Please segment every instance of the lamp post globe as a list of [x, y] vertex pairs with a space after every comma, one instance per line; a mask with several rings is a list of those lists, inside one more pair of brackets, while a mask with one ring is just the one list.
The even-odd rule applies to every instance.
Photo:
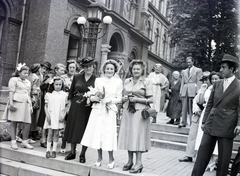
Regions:
[[85, 17], [80, 17], [77, 19], [77, 23], [81, 25], [81, 24], [84, 25], [85, 25], [86, 21], [87, 21]]
[[109, 16], [105, 16], [103, 19], [103, 23], [106, 24], [111, 24], [112, 22], [112, 18]]

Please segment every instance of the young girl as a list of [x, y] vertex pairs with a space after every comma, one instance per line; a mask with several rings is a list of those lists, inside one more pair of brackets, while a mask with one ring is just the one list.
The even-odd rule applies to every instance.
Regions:
[[29, 68], [24, 64], [18, 64], [16, 71], [13, 76], [9, 81], [9, 105], [10, 103], [9, 111], [9, 115], [8, 120], [12, 121], [11, 122], [10, 128], [11, 138], [12, 139], [11, 144], [11, 148], [15, 150], [19, 149], [16, 143], [16, 133], [17, 123], [21, 123], [23, 124], [22, 128], [23, 134], [23, 140], [21, 146], [21, 147], [31, 149], [33, 149], [33, 146], [29, 145], [27, 141], [30, 127], [31, 123], [31, 116], [32, 108], [30, 94], [31, 84], [26, 78], [28, 77], [29, 73]]
[[[51, 158], [49, 157], [55, 158], [56, 156], [56, 150], [59, 137], [59, 129], [61, 129], [64, 127], [63, 120], [65, 116], [66, 112], [67, 98], [67, 93], [63, 91], [64, 84], [62, 78], [58, 77], [54, 77], [52, 82], [54, 83], [50, 84], [49, 92], [46, 93], [45, 98], [45, 109], [46, 117], [44, 125], [44, 129], [48, 129], [47, 146], [46, 158]], [[52, 154], [50, 157], [50, 151], [52, 140], [52, 136], [53, 138], [53, 145]]]

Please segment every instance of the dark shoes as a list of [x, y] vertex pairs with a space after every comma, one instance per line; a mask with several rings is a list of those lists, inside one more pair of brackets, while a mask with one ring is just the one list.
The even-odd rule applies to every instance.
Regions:
[[71, 160], [75, 159], [76, 155], [77, 154], [73, 154], [71, 153], [65, 157], [65, 160]]
[[40, 146], [44, 148], [47, 148], [47, 142], [42, 142], [44, 143], [40, 143]]
[[186, 127], [186, 125], [184, 124], [180, 124], [179, 123], [178, 128]]
[[184, 158], [180, 159], [179, 158], [179, 162], [192, 162], [192, 157], [185, 156]]
[[79, 158], [79, 162], [81, 163], [85, 163], [86, 161], [85, 156], [84, 155], [80, 155]]
[[133, 164], [129, 165], [124, 165], [122, 170], [125, 171], [131, 170], [131, 169], [133, 165]]
[[52, 153], [52, 157], [51, 155], [52, 158], [56, 158], [56, 152], [54, 150]]
[[152, 123], [156, 123], [156, 117], [153, 117], [152, 121], [150, 122]]
[[47, 151], [46, 154], [46, 158], [50, 158], [51, 157], [50, 152], [51, 151]]
[[174, 124], [174, 119], [170, 119], [172, 120], [170, 120], [165, 124]]
[[129, 173], [141, 173], [143, 168], [143, 165], [141, 165], [137, 168], [132, 168], [130, 171], [129, 169]]
[[46, 154], [46, 158], [51, 158], [49, 157], [54, 158], [56, 158], [56, 153], [57, 152], [53, 151], [51, 156], [50, 151], [47, 151]]

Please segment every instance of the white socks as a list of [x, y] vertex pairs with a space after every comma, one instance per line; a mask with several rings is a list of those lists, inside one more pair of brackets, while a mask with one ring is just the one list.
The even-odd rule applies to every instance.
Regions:
[[[55, 151], [56, 152], [58, 142], [53, 142], [53, 148], [52, 151]], [[51, 145], [52, 142], [47, 142], [47, 151], [51, 151]]]

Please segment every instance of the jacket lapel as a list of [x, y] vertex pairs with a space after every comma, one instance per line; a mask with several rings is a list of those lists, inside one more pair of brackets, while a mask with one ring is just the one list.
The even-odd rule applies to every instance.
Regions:
[[230, 93], [236, 88], [237, 84], [237, 79], [235, 78], [225, 91], [224, 93], [223, 90], [223, 79], [221, 82], [219, 86], [219, 89], [221, 89], [223, 93], [220, 97], [216, 104], [214, 105], [216, 106]]

